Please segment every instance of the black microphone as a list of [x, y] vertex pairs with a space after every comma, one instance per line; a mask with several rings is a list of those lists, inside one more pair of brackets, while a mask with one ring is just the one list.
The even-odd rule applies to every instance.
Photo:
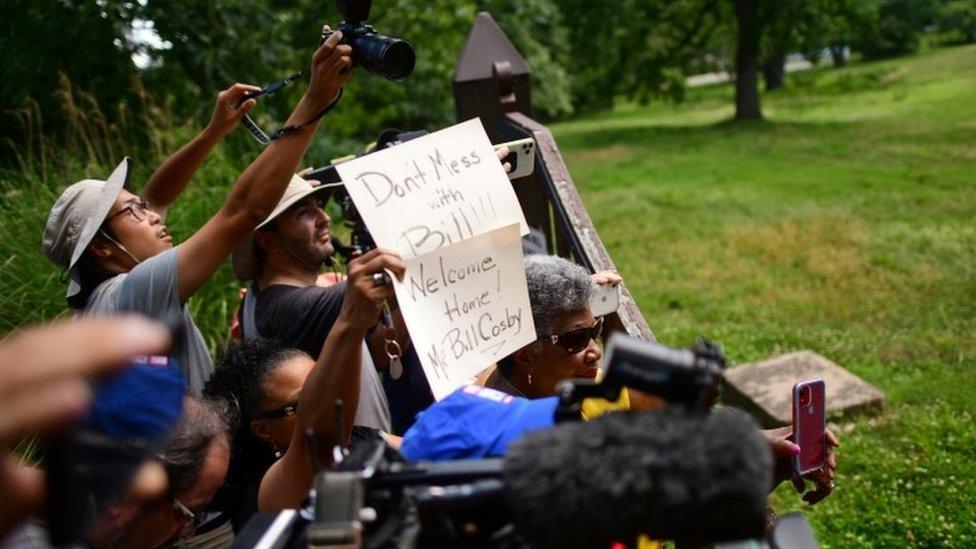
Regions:
[[727, 408], [710, 413], [692, 414], [676, 411], [612, 413], [591, 422], [561, 424], [551, 429], [531, 433], [511, 446], [504, 462], [504, 479], [512, 519], [521, 536], [538, 547], [606, 547], [614, 541], [632, 543], [642, 533], [654, 539], [686, 539], [705, 542], [761, 537], [765, 527], [765, 501], [771, 482], [772, 455], [755, 422], [745, 413]]

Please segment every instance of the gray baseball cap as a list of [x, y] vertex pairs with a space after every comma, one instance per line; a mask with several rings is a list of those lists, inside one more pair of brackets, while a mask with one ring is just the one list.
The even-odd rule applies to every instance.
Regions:
[[78, 294], [81, 290], [78, 262], [106, 218], [123, 188], [128, 188], [131, 162], [126, 156], [105, 181], [88, 179], [77, 182], [65, 189], [53, 206], [49, 215], [42, 238], [42, 247], [45, 254], [53, 263], [64, 268], [69, 276], [69, 285], [66, 295], [69, 299]]
[[[285, 190], [282, 197], [269, 216], [254, 229], [256, 231], [267, 225], [290, 207], [306, 197], [341, 185], [341, 183], [335, 184], [320, 184], [314, 180], [307, 180], [297, 175], [293, 175], [291, 180]], [[252, 232], [232, 255], [232, 267], [234, 273], [240, 281], [245, 282], [253, 279], [257, 276], [258, 268]]]

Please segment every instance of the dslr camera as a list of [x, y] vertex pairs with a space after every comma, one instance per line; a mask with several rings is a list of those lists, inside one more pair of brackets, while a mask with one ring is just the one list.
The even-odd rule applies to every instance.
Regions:
[[[352, 46], [354, 63], [362, 66], [369, 71], [395, 81], [402, 80], [411, 74], [415, 66], [416, 58], [414, 50], [408, 42], [380, 34], [370, 25], [365, 24], [371, 10], [372, 0], [336, 0], [336, 6], [345, 19], [337, 29], [343, 33], [341, 43]], [[333, 31], [324, 31], [321, 38], [323, 43]]]

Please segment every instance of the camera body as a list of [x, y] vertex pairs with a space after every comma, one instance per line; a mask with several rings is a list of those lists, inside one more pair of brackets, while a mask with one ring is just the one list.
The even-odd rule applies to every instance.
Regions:
[[557, 421], [579, 421], [583, 399], [598, 398], [615, 401], [625, 387], [659, 397], [669, 406], [678, 406], [690, 411], [706, 411], [712, 407], [718, 396], [720, 383], [724, 376], [726, 360], [718, 346], [701, 338], [692, 349], [674, 349], [655, 342], [642, 340], [620, 333], [614, 333], [606, 348], [602, 367], [604, 375], [602, 380], [576, 379], [563, 380], [557, 384], [556, 391], [559, 401], [556, 412]]
[[[410, 44], [406, 41], [380, 34], [371, 26], [365, 23], [369, 16], [372, 0], [337, 0], [336, 4], [344, 19], [337, 29], [342, 32], [341, 44], [351, 45], [353, 51], [353, 62], [370, 71], [395, 81], [401, 80], [412, 74], [416, 61], [415, 52]], [[331, 35], [331, 31], [323, 31], [321, 39], [323, 43]]]
[[715, 400], [727, 361], [717, 346], [706, 340], [700, 338], [692, 349], [673, 349], [655, 342], [639, 340], [620, 334], [614, 334], [606, 349], [605, 373], [603, 384], [613, 387], [630, 387], [659, 397], [670, 404], [684, 405], [689, 408], [708, 408]]

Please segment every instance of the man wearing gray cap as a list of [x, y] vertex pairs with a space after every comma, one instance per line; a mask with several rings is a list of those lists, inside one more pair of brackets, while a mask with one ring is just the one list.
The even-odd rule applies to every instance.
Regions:
[[49, 259], [64, 269], [69, 281], [67, 300], [71, 308], [91, 314], [136, 312], [155, 318], [182, 315], [182, 332], [173, 353], [182, 366], [187, 386], [198, 394], [213, 368], [205, 343], [186, 306], [187, 301], [213, 274], [219, 266], [254, 228], [269, 215], [287, 185], [318, 127], [318, 117], [335, 102], [349, 74], [351, 47], [338, 44], [342, 34], [337, 32], [322, 44], [312, 58], [309, 87], [290, 116], [279, 139], [273, 140], [239, 177], [220, 210], [185, 242], [175, 247], [164, 221], [166, 210], [219, 139], [233, 129], [241, 117], [253, 106], [255, 100], [240, 101], [257, 88], [238, 84], [220, 93], [210, 127], [166, 161], [148, 182], [140, 197], [129, 190], [130, 159], [124, 159], [106, 181], [86, 180], [70, 185], [53, 205], [43, 236], [43, 250]]

